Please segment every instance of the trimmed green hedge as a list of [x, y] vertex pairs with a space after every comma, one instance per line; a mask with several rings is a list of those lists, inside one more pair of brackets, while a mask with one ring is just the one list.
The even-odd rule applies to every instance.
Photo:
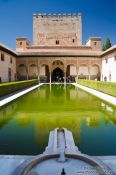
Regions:
[[4, 83], [0, 84], [0, 97], [6, 95], [7, 95], [16, 91], [21, 90], [34, 85], [38, 84], [38, 80], [27, 80], [25, 81], [20, 81], [14, 82]]
[[116, 98], [116, 83], [106, 82], [101, 81], [89, 80], [77, 80], [77, 84], [78, 82], [80, 84], [88, 87], [102, 92], [108, 94], [112, 96], [115, 96]]

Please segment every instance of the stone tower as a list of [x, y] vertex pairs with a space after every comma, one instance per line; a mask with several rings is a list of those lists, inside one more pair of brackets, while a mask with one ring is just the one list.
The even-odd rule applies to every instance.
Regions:
[[69, 14], [68, 15], [64, 14], [34, 14], [33, 17], [33, 45], [36, 46], [75, 46], [81, 46], [82, 44], [82, 25], [81, 14], [78, 14], [78, 15], [74, 13], [73, 15]]

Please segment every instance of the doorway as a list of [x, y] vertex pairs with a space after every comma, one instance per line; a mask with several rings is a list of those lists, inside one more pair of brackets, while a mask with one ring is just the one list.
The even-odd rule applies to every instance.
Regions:
[[52, 75], [52, 82], [64, 82], [64, 75], [63, 71], [59, 68], [57, 68], [53, 70]]

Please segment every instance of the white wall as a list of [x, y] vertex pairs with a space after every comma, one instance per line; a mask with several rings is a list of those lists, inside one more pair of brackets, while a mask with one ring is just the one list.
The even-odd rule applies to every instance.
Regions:
[[[103, 82], [104, 80], [105, 75], [107, 77], [107, 81], [116, 82], [116, 61], [115, 56], [112, 55], [112, 56], [107, 57], [103, 59], [102, 64], [102, 78]], [[107, 62], [106, 64], [106, 60], [107, 58]]]
[[[16, 76], [16, 58], [13, 56], [4, 52], [0, 51], [0, 75], [2, 82], [8, 82], [9, 80], [8, 73], [8, 69], [11, 68], [11, 81], [15, 81], [16, 79], [15, 80]], [[4, 53], [4, 61], [1, 60], [1, 53]], [[11, 56], [12, 58], [12, 63], [11, 65], [10, 58]]]

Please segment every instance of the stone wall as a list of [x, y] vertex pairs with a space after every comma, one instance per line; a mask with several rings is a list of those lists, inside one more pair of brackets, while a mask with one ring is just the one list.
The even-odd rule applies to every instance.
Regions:
[[40, 14], [38, 15], [34, 14], [33, 17], [33, 45], [50, 46], [58, 45], [61, 46], [81, 46], [82, 44], [82, 27], [81, 16], [80, 14], [76, 15], [77, 14], [70, 15], [72, 14], [64, 15], [58, 14], [60, 15], [52, 15]]

